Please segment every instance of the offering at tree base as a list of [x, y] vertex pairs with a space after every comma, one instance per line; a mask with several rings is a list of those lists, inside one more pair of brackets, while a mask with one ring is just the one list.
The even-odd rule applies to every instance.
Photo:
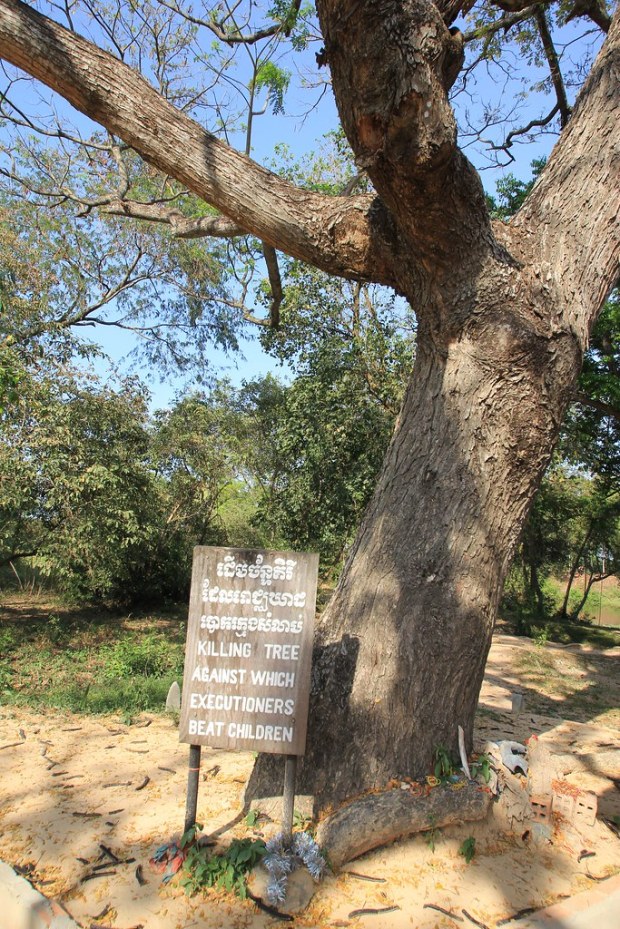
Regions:
[[180, 740], [191, 744], [293, 755], [303, 754], [305, 746], [318, 564], [318, 554], [259, 551], [229, 548], [197, 547], [194, 552], [180, 723]]

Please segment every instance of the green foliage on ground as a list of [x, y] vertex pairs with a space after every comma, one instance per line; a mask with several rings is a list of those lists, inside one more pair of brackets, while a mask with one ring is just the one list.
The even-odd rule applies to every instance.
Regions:
[[156, 615], [131, 616], [103, 611], [82, 611], [66, 609], [59, 604], [42, 604], [38, 607], [25, 599], [3, 601], [0, 628], [0, 703], [58, 708], [81, 713], [122, 713], [128, 716], [145, 710], [163, 712], [168, 689], [174, 680], [181, 681], [182, 675], [185, 629], [180, 617]]
[[246, 878], [252, 869], [266, 853], [265, 843], [259, 839], [243, 838], [245, 839], [234, 839], [224, 852], [214, 853], [208, 846], [202, 846], [193, 840], [189, 846], [179, 882], [189, 896], [209, 888], [221, 889], [233, 893], [243, 899], [247, 896]]
[[456, 771], [456, 764], [448, 751], [442, 746], [437, 746], [435, 750], [434, 776], [441, 780], [446, 780]]
[[470, 836], [465, 839], [459, 848], [459, 855], [462, 855], [465, 859], [465, 861], [468, 865], [475, 856], [476, 846], [476, 837]]

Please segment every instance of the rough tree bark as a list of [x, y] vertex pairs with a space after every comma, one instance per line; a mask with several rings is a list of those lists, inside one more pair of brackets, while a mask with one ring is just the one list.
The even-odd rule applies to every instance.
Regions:
[[[474, 714], [504, 579], [525, 517], [549, 458], [579, 369], [590, 327], [617, 276], [620, 247], [618, 229], [620, 70], [618, 16], [547, 168], [511, 226], [489, 221], [479, 177], [456, 146], [456, 129], [446, 92], [461, 63], [461, 44], [432, 0], [316, 0], [341, 121], [358, 160], [372, 179], [377, 197], [330, 198], [297, 190], [227, 148], [165, 102], [145, 81], [107, 54], [13, 0], [0, 0], [0, 55], [60, 91], [72, 104], [122, 137], [146, 159], [179, 179], [241, 226], [276, 247], [340, 276], [389, 284], [411, 301], [419, 318], [417, 362], [376, 491], [334, 597], [318, 627], [308, 749], [299, 784], [324, 807], [397, 777], [427, 773], [437, 744], [456, 751], [457, 725], [462, 725], [470, 745]], [[274, 792], [274, 765], [267, 759], [257, 766], [251, 790]]]

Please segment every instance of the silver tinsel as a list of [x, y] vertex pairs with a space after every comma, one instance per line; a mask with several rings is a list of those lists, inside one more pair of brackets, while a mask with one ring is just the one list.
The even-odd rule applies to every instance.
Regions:
[[270, 880], [267, 890], [267, 899], [273, 904], [285, 902], [288, 875], [301, 866], [305, 866], [315, 881], [319, 880], [327, 866], [316, 842], [307, 832], [294, 833], [290, 846], [286, 843], [284, 835], [280, 833], [266, 843], [267, 853], [262, 861], [270, 875]]
[[315, 881], [319, 881], [326, 867], [325, 861], [317, 844], [311, 836], [305, 832], [296, 833], [293, 839], [293, 848], [297, 856], [306, 867]]

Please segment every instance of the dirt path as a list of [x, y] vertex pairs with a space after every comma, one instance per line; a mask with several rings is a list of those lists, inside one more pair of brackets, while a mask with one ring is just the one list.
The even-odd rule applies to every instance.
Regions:
[[[80, 717], [2, 707], [0, 713], [0, 858], [13, 865], [32, 866], [32, 880], [47, 896], [59, 898], [80, 925], [154, 929], [188, 929], [192, 927], [266, 927], [277, 923], [250, 903], [215, 894], [188, 900], [177, 886], [163, 886], [148, 862], [156, 847], [179, 834], [184, 812], [187, 754], [170, 719], [145, 715], [128, 727], [109, 717]], [[298, 926], [373, 926], [386, 929], [474, 926], [462, 910], [489, 927], [523, 909], [543, 905], [592, 886], [595, 879], [620, 871], [620, 842], [600, 820], [580, 850], [560, 832], [550, 842], [539, 845], [504, 835], [490, 823], [451, 828], [435, 836], [428, 833], [369, 854], [321, 882], [309, 910], [295, 921]], [[564, 775], [570, 783], [597, 792], [600, 816], [620, 815], [618, 728], [618, 649], [603, 654], [579, 647], [538, 649], [527, 640], [498, 636], [490, 654], [477, 729], [478, 741], [538, 736], [562, 762]], [[252, 764], [252, 756], [207, 750], [203, 754], [199, 816], [209, 833], [219, 833], [223, 840], [256, 833], [238, 817], [244, 783]], [[457, 851], [468, 835], [476, 838], [476, 855], [469, 865]], [[525, 694], [526, 712], [516, 717], [510, 712], [512, 692], [519, 689]], [[384, 914], [350, 917], [353, 910], [400, 908]], [[459, 914], [463, 922], [458, 924], [428, 904]], [[382, 883], [363, 881], [349, 871], [384, 879]], [[135, 872], [139, 864], [147, 883], [139, 885]], [[110, 866], [92, 872], [99, 863]]]

